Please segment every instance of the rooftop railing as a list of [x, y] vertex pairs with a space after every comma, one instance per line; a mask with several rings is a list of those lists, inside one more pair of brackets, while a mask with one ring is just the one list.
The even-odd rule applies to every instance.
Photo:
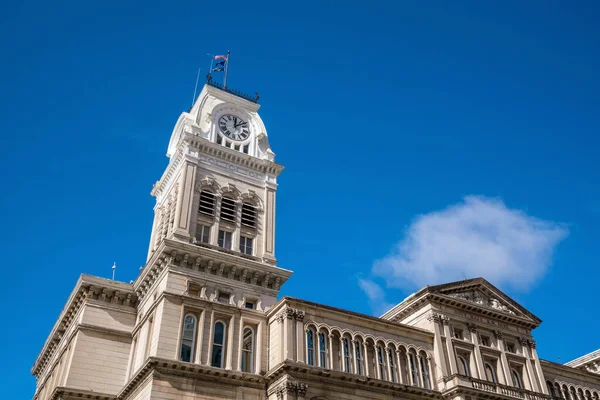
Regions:
[[217, 88], [226, 92], [242, 98], [246, 100], [250, 101], [254, 103], [258, 103], [259, 97], [258, 93], [255, 93], [255, 96], [251, 96], [247, 94], [237, 90], [226, 87], [222, 84], [215, 81], [210, 74], [207, 77], [207, 85]]

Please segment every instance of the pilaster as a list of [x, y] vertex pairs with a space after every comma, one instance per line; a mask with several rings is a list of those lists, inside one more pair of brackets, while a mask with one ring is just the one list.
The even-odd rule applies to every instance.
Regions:
[[480, 379], [485, 379], [485, 370], [482, 357], [481, 350], [479, 346], [479, 340], [477, 332], [477, 328], [475, 324], [469, 323], [467, 326], [470, 332], [471, 336], [471, 340], [474, 345], [474, 350], [476, 362], [478, 377]]
[[189, 241], [191, 236], [190, 227], [192, 215], [192, 209], [194, 192], [194, 188], [196, 176], [196, 165], [190, 161], [185, 161], [182, 166], [180, 175], [178, 179], [178, 185], [179, 189], [175, 212], [175, 220], [173, 233], [175, 238], [182, 240]]
[[451, 375], [457, 374], [457, 366], [456, 359], [452, 342], [451, 338], [452, 338], [450, 330], [449, 322], [449, 318], [446, 316], [441, 316], [442, 321], [444, 330], [444, 334], [446, 338], [446, 344], [447, 354], [449, 362]]

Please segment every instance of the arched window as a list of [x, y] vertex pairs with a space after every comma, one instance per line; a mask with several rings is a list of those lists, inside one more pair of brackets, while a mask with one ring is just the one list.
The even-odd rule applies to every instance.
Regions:
[[362, 342], [361, 342], [357, 340], [354, 342], [355, 346], [355, 353], [357, 369], [356, 373], [359, 375], [364, 375], [363, 359], [364, 361], [363, 355]]
[[314, 365], [314, 336], [313, 331], [309, 329], [306, 334], [307, 344], [307, 364], [310, 365]]
[[325, 333], [321, 332], [320, 332], [318, 336], [319, 342], [319, 350], [320, 354], [319, 361], [319, 366], [323, 368], [328, 368], [328, 353], [327, 338]]
[[212, 353], [211, 360], [211, 366], [219, 368], [223, 368], [224, 366], [225, 344], [226, 334], [226, 326], [222, 321], [217, 321], [214, 326], [213, 341]]
[[184, 316], [184, 321], [182, 331], [182, 336], [180, 352], [180, 361], [191, 362], [192, 360], [195, 345], [196, 329], [197, 322], [196, 317], [190, 314]]
[[431, 389], [431, 384], [429, 374], [429, 361], [426, 354], [422, 353], [420, 354], [421, 368], [421, 375], [423, 380], [423, 384], [425, 389]]
[[212, 216], [214, 216], [215, 204], [215, 197], [214, 193], [205, 189], [200, 192], [199, 212]]
[[571, 386], [570, 388], [570, 392], [571, 398], [573, 400], [578, 400], [578, 399], [577, 395], [576, 390], [575, 388]]
[[598, 392], [593, 392], [592, 396], [593, 400], [599, 400], [600, 398], [600, 396]]
[[555, 382], [554, 387], [554, 391], [556, 395], [557, 398], [562, 398], [564, 399], [561, 388], [559, 384]]
[[583, 392], [581, 388], [579, 388], [578, 390], [577, 388], [577, 392], [578, 398], [580, 400], [586, 400], [584, 396]]
[[546, 381], [546, 382], [548, 393], [551, 397], [555, 398], [557, 397], [554, 388], [554, 386], [551, 381]]
[[395, 352], [392, 348], [388, 348], [388, 361], [390, 366], [391, 374], [391, 379], [393, 383], [398, 383], [398, 376], [397, 365], [395, 357]]
[[347, 338], [343, 338], [342, 343], [343, 348], [344, 366], [344, 372], [352, 373], [353, 371], [352, 365], [353, 363], [352, 356], [352, 352], [350, 346], [350, 340]]
[[223, 197], [221, 201], [220, 219], [231, 222], [235, 222], [236, 214], [237, 209], [235, 200], [229, 197]]
[[513, 383], [513, 387], [514, 386], [518, 388], [523, 389], [523, 384], [522, 380], [521, 375], [516, 369], [512, 368], [511, 371], [511, 375]]
[[486, 362], [485, 361], [484, 365], [486, 377], [487, 380], [496, 384], [498, 383], [496, 374], [495, 369], [490, 363]]
[[561, 394], [562, 392], [562, 397], [566, 400], [570, 399], [569, 398], [569, 393], [568, 388], [565, 384], [564, 386], [563, 384]]
[[420, 386], [419, 376], [418, 363], [415, 352], [410, 350], [409, 354], [410, 368], [413, 385], [418, 386]]
[[377, 347], [377, 359], [379, 371], [379, 375], [381, 380], [387, 380], [387, 376], [386, 363], [385, 359], [386, 357], [385, 351], [381, 345], [380, 345], [378, 346]]
[[246, 202], [242, 204], [241, 221], [242, 225], [254, 228], [256, 227], [256, 218], [257, 214], [256, 207], [249, 203]]
[[460, 376], [461, 375], [467, 376], [471, 376], [470, 371], [469, 364], [466, 359], [462, 355], [458, 355], [457, 358], [458, 368]]
[[243, 372], [253, 373], [254, 355], [254, 331], [249, 327], [245, 327], [243, 332], [242, 355], [241, 368]]

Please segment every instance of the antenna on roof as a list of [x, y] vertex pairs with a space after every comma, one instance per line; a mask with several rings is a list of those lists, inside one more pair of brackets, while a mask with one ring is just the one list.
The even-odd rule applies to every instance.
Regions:
[[115, 278], [116, 264], [116, 263], [115, 261], [112, 267], [112, 279], [114, 282]]
[[192, 105], [193, 107], [196, 97], [196, 95], [198, 83], [200, 72], [200, 68], [198, 68], [198, 70], [196, 82], [195, 86], [194, 93], [192, 101]]

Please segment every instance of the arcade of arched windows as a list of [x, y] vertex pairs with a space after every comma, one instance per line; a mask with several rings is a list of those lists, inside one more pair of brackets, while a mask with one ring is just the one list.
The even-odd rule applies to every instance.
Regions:
[[370, 335], [308, 321], [305, 325], [305, 341], [306, 361], [308, 365], [334, 370], [397, 383], [416, 386], [427, 389], [432, 389], [432, 373], [431, 356], [425, 349], [400, 342]]
[[259, 216], [263, 209], [262, 201], [252, 190], [242, 194], [234, 185], [229, 184], [221, 187], [212, 179], [206, 178], [196, 184], [196, 191], [198, 195], [198, 217], [193, 242], [214, 245], [227, 250], [237, 251], [250, 256], [256, 255], [256, 238], [259, 228]]
[[555, 399], [572, 400], [600, 400], [600, 391], [570, 384], [568, 383], [555, 380], [547, 380], [546, 383], [549, 395]]

